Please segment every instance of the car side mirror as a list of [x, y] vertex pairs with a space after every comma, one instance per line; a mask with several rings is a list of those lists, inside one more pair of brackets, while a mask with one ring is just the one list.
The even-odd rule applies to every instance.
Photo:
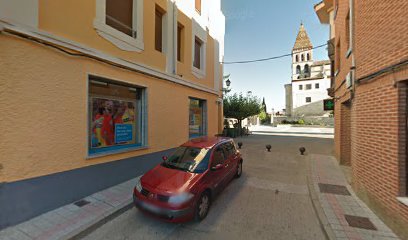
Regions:
[[162, 160], [165, 161], [169, 158], [166, 156], [162, 156]]
[[218, 164], [215, 166], [211, 167], [211, 170], [215, 171], [220, 169], [224, 167], [223, 166], [222, 164]]

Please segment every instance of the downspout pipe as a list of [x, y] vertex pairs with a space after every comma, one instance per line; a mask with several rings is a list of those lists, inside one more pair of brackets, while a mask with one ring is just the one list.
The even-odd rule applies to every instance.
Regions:
[[354, 97], [356, 86], [356, 64], [354, 54], [354, 45], [355, 47], [354, 34], [355, 19], [354, 16], [355, 16], [354, 9], [354, 0], [349, 0], [350, 10], [350, 45], [352, 64], [351, 63], [352, 86], [351, 99], [355, 98]]

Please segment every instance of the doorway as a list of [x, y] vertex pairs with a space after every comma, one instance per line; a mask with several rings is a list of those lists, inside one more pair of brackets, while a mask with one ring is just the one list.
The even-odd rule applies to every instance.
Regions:
[[340, 132], [341, 136], [340, 137], [340, 143], [341, 141], [340, 148], [340, 164], [348, 166], [351, 166], [351, 105], [350, 101], [347, 101], [341, 104], [341, 115]]

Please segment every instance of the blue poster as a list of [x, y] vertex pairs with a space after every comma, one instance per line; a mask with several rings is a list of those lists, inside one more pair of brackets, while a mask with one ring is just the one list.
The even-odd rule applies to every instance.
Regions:
[[115, 124], [115, 141], [116, 145], [118, 143], [129, 142], [133, 140], [133, 125], [131, 124]]

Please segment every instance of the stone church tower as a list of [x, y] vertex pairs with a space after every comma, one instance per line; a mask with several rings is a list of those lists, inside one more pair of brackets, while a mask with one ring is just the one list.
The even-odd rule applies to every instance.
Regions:
[[313, 63], [313, 47], [311, 42], [305, 29], [303, 24], [301, 24], [294, 46], [292, 52], [292, 80], [297, 80], [310, 77], [311, 71], [311, 67]]
[[292, 52], [292, 69], [291, 84], [285, 84], [286, 104], [286, 115], [298, 117], [307, 116], [322, 116], [328, 113], [323, 110], [323, 100], [328, 98], [327, 89], [330, 88], [330, 61], [326, 60], [320, 61], [314, 61], [313, 52], [313, 46], [303, 24], [301, 23]]

